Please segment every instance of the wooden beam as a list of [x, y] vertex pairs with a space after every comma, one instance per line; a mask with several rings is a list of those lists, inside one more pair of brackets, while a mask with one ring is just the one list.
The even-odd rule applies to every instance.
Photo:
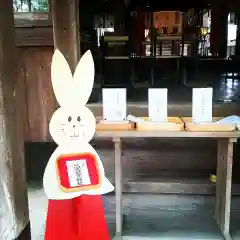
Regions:
[[53, 46], [53, 40], [52, 27], [32, 27], [34, 28], [28, 27], [23, 27], [18, 28], [15, 28], [16, 34], [16, 41], [15, 41], [17, 46], [22, 46], [20, 47], [27, 46], [40, 46], [38, 47], [47, 46]]
[[20, 12], [22, 13], [14, 13], [15, 27], [28, 27], [32, 28], [33, 27], [43, 27], [52, 26], [52, 21], [49, 13], [46, 12], [42, 13], [25, 13]]
[[51, 0], [51, 7], [53, 24], [54, 46], [60, 50], [66, 58], [73, 72], [78, 62], [80, 55], [80, 51], [79, 16], [79, 4], [78, 0]]
[[[201, 179], [197, 178], [193, 179], [187, 179], [182, 178], [176, 179], [172, 178], [168, 179], [158, 178], [160, 179], [155, 179], [147, 181], [129, 181], [124, 184], [123, 189], [123, 193], [134, 193], [157, 194], [177, 194], [200, 195], [214, 195], [216, 192], [216, 188], [215, 184], [211, 183], [209, 179], [205, 178], [206, 179]], [[233, 196], [240, 196], [240, 184], [233, 184], [232, 193]], [[114, 181], [110, 181], [114, 184]]]
[[28, 203], [27, 194], [27, 186], [25, 176], [23, 141], [23, 120], [21, 119], [22, 105], [23, 107], [21, 92], [21, 85], [17, 80], [17, 65], [14, 29], [13, 2], [9, 0], [10, 1], [0, 1], [0, 74], [0, 134], [1, 138], [0, 145], [0, 171], [0, 203], [1, 209], [0, 220], [1, 224], [0, 233], [0, 239], [16, 239], [27, 225], [29, 222]]

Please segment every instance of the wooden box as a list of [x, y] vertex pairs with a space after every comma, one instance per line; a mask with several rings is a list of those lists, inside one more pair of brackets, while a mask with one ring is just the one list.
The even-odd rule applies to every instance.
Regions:
[[178, 117], [168, 117], [168, 122], [166, 123], [159, 123], [150, 121], [148, 117], [140, 117], [145, 120], [145, 122], [137, 123], [136, 125], [136, 129], [138, 130], [142, 130], [144, 131], [149, 130], [166, 131], [180, 131], [184, 130], [184, 124], [180, 118]]
[[[192, 117], [182, 117], [182, 121], [184, 122], [185, 126], [185, 130], [189, 131], [204, 132], [221, 132], [234, 131], [236, 128], [237, 127], [233, 124], [223, 124], [225, 123], [215, 124], [209, 123], [196, 124], [192, 122]], [[213, 117], [213, 122], [223, 119], [223, 117]]]
[[100, 119], [97, 119], [96, 126], [96, 131], [110, 131], [117, 130], [115, 131], [122, 130], [131, 130], [135, 128], [134, 124], [129, 122], [130, 121], [118, 122], [107, 122]]

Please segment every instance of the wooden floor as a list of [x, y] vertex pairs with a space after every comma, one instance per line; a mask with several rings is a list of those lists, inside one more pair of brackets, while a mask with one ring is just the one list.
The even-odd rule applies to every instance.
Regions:
[[[124, 235], [129, 237], [122, 238], [128, 240], [147, 239], [155, 237], [155, 239], [178, 240], [196, 239], [219, 240], [223, 239], [213, 218], [215, 200], [214, 196], [186, 195], [176, 195], [166, 194], [162, 195], [144, 194], [124, 194], [124, 212], [126, 219], [124, 226]], [[29, 189], [29, 199], [31, 226], [33, 240], [44, 240], [44, 227], [47, 205], [47, 200], [42, 188], [38, 186], [41, 184], [30, 184]], [[235, 240], [240, 239], [240, 197], [234, 197], [232, 203], [232, 232]], [[104, 196], [104, 206], [111, 234], [114, 235], [115, 229], [115, 200], [114, 196]]]

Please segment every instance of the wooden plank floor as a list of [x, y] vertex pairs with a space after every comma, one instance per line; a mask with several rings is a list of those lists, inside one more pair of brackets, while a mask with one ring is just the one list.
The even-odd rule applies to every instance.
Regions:
[[[223, 239], [213, 218], [215, 200], [214, 196], [187, 195], [163, 194], [165, 195], [151, 194], [124, 194], [124, 213], [127, 217], [124, 226], [124, 235], [129, 237], [122, 238], [126, 240], [143, 239], [147, 240], [149, 237], [159, 239], [169, 240], [173, 239], [180, 240], [195, 239], [202, 240], [200, 239], [208, 240], [212, 239], [217, 240]], [[45, 219], [47, 206], [47, 200], [42, 188], [38, 186], [42, 184], [29, 184], [29, 200], [32, 237], [33, 240], [43, 240]], [[232, 206], [232, 229], [234, 240], [240, 239], [240, 198], [234, 196]], [[105, 209], [110, 231], [113, 235], [115, 231], [115, 199], [113, 195], [103, 196]]]

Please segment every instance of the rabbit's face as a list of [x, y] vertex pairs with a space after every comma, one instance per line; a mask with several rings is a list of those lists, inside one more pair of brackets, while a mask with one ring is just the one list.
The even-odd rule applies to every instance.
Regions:
[[95, 132], [96, 125], [96, 121], [94, 116], [92, 112], [87, 108], [83, 107], [79, 109], [75, 108], [73, 109], [61, 107], [54, 113], [50, 122], [49, 129], [50, 127], [50, 133], [54, 141], [59, 145], [78, 143], [82, 142], [86, 143], [90, 141], [93, 137]]

